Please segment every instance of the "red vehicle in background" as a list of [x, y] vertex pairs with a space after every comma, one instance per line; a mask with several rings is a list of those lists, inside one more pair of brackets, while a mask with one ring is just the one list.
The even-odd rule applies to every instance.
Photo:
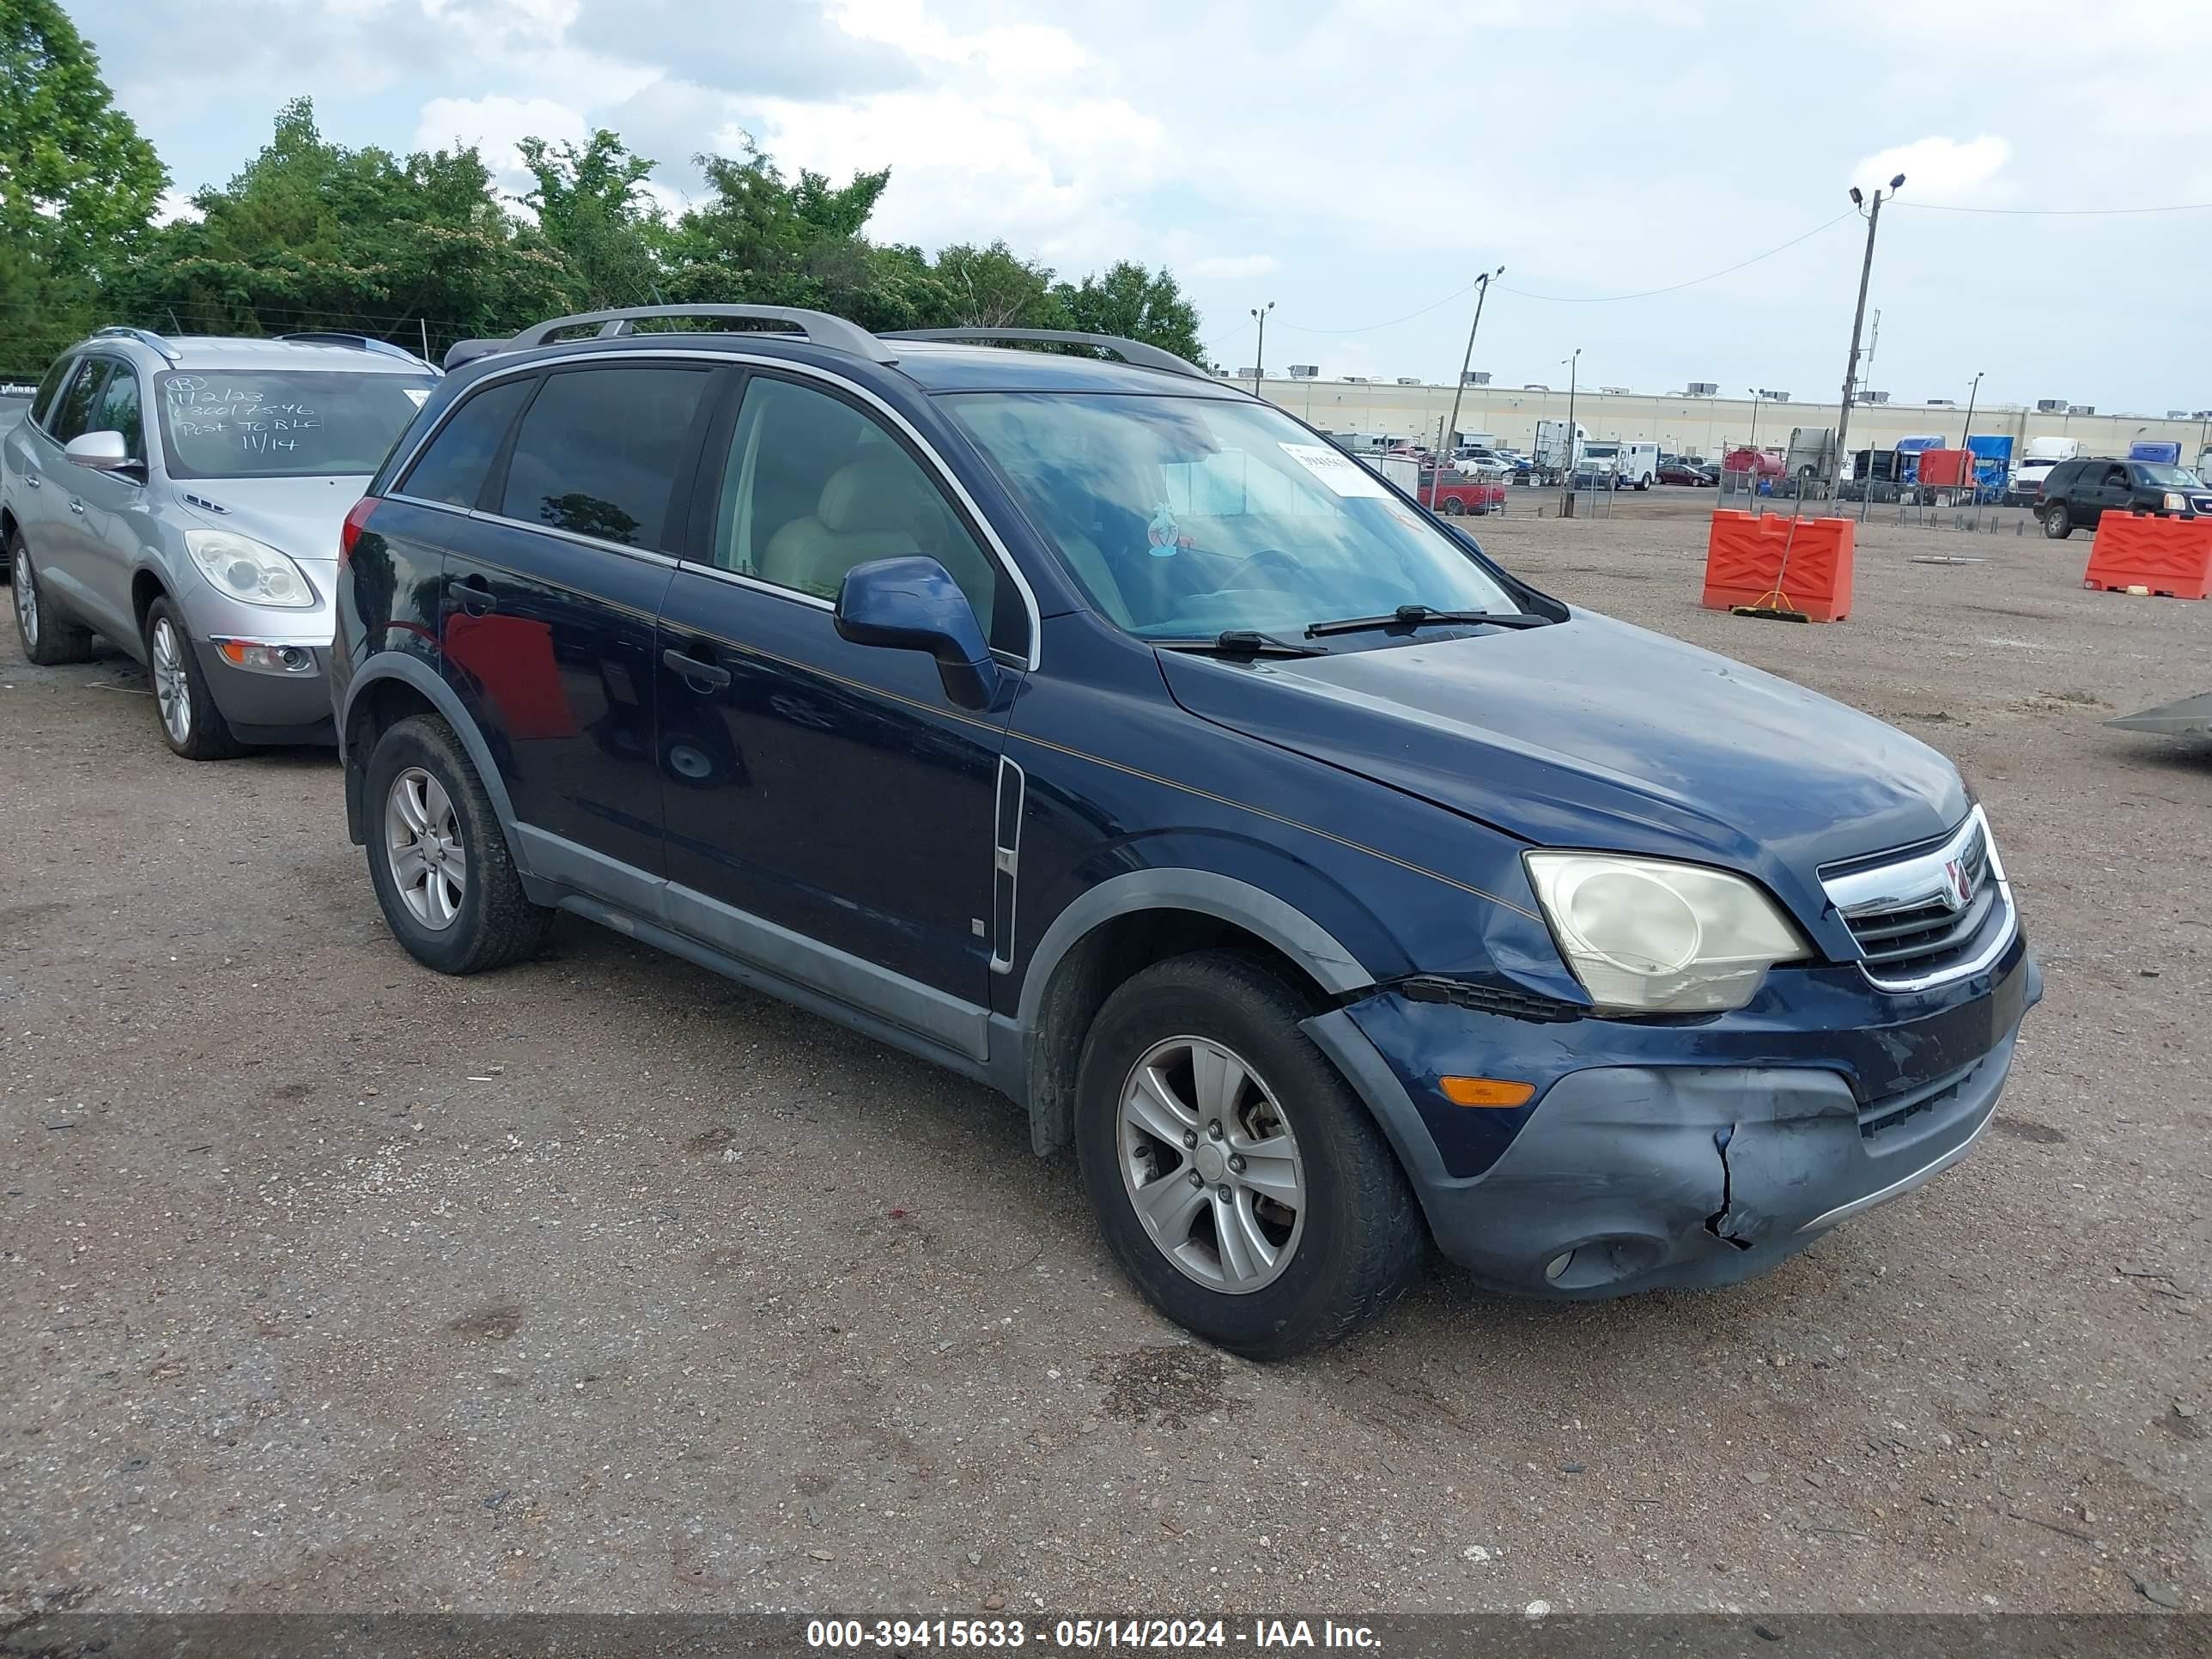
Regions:
[[1504, 509], [1506, 502], [1506, 487], [1501, 483], [1480, 479], [1448, 467], [1442, 469], [1440, 477], [1437, 470], [1425, 464], [1420, 471], [1418, 500], [1431, 510], [1448, 516], [1483, 515]]
[[1731, 473], [1755, 474], [1759, 480], [1778, 479], [1784, 476], [1786, 470], [1783, 459], [1766, 451], [1746, 447], [1740, 447], [1728, 452], [1723, 459], [1723, 471]]

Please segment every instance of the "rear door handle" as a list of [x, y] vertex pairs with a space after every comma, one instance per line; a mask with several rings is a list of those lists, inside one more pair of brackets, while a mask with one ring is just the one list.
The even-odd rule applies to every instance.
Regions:
[[31, 488], [40, 488], [42, 483], [42, 476], [35, 471], [28, 471], [25, 476], [27, 484]]
[[486, 580], [480, 574], [473, 574], [453, 582], [459, 602], [465, 611], [471, 616], [482, 616], [496, 608], [496, 601]]
[[696, 688], [719, 690], [728, 686], [732, 679], [729, 671], [714, 664], [701, 661], [690, 656], [678, 648], [671, 647], [662, 651], [661, 660], [664, 665], [679, 675]]
[[86, 511], [84, 504], [81, 499], [72, 497], [69, 502], [69, 510], [74, 513], [81, 514]]

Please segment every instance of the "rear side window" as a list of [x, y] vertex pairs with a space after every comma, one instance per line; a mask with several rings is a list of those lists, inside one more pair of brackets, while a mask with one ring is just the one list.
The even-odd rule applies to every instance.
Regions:
[[112, 372], [89, 429], [94, 431], [112, 430], [124, 436], [127, 455], [133, 460], [144, 461], [146, 453], [141, 392], [137, 374], [126, 366], [118, 364]]
[[65, 354], [52, 366], [38, 386], [29, 411], [30, 421], [44, 428], [47, 424], [47, 418], [55, 398], [75, 358]]
[[2063, 462], [2051, 468], [2045, 478], [2045, 488], [2051, 494], [2061, 493], [2072, 483], [2081, 469], [2078, 463]]
[[556, 373], [549, 376], [522, 419], [508, 466], [501, 514], [630, 546], [660, 550], [668, 544], [672, 497], [685, 460], [693, 422], [710, 379], [704, 370], [665, 367], [626, 367]]
[[402, 484], [400, 494], [470, 509], [477, 507], [491, 466], [515, 415], [537, 382], [527, 376], [495, 384], [465, 399], [439, 429]]
[[111, 365], [107, 359], [87, 359], [57, 400], [49, 430], [56, 441], [64, 444], [89, 429], [94, 411]]

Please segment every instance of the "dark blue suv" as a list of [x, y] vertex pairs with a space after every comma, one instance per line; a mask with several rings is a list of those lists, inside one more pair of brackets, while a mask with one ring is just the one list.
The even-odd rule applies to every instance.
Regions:
[[1072, 1146], [1115, 1255], [1161, 1310], [1225, 1347], [1268, 1358], [1334, 1340], [1398, 1295], [1430, 1242], [1491, 1286], [1577, 1297], [1744, 1279], [1959, 1159], [1988, 1123], [2039, 984], [1987, 821], [1949, 763], [1906, 734], [1775, 678], [1549, 599], [1291, 416], [1156, 349], [1103, 337], [957, 331], [882, 337], [815, 312], [725, 307], [595, 313], [462, 347], [345, 526], [332, 678], [350, 823], [394, 936], [427, 966], [465, 974], [529, 956], [555, 908], [585, 916], [965, 1073], [1024, 1108], [1040, 1153]]

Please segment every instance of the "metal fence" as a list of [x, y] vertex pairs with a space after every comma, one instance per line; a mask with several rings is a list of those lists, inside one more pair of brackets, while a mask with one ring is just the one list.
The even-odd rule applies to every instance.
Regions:
[[1989, 486], [1931, 487], [1885, 480], [1845, 481], [1839, 488], [1820, 477], [1778, 477], [1745, 471], [1723, 471], [1717, 506], [1732, 510], [1849, 517], [1857, 521], [1970, 533], [2022, 535], [2039, 532], [2039, 524], [2028, 507], [2004, 504], [2002, 490]]

